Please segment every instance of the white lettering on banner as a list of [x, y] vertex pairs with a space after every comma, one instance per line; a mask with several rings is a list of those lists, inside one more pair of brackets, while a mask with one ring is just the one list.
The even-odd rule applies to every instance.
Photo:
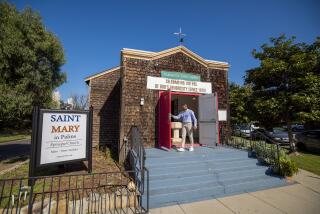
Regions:
[[147, 79], [147, 89], [160, 90], [167, 90], [183, 92], [190, 93], [194, 93], [211, 94], [212, 92], [212, 84], [209, 82], [201, 82], [193, 81], [181, 80], [164, 78], [160, 77], [156, 77], [148, 76]]
[[82, 159], [86, 158], [87, 118], [86, 114], [55, 113], [43, 113], [42, 135], [41, 142], [40, 164], [46, 164], [59, 162], [73, 160]]

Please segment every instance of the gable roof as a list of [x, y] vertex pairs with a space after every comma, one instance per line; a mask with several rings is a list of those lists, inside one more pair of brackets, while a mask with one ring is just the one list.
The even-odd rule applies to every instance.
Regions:
[[225, 62], [210, 60], [205, 59], [185, 47], [180, 45], [176, 47], [168, 49], [158, 52], [145, 51], [141, 50], [131, 49], [125, 48], [121, 50], [123, 57], [139, 59], [148, 60], [154, 60], [167, 56], [180, 52], [183, 53], [198, 62], [204, 66], [209, 68], [213, 68], [227, 70], [231, 66], [226, 62]]
[[[164, 50], [159, 52], [155, 52], [139, 50], [134, 49], [124, 48], [120, 51], [123, 57], [138, 59], [149, 60], [154, 60], [180, 52], [183, 53], [194, 60], [206, 67], [215, 69], [228, 70], [230, 66], [227, 62], [224, 62], [212, 60], [208, 60], [203, 58], [182, 45], [176, 47]], [[118, 66], [110, 69], [108, 69], [99, 73], [86, 77], [85, 80], [86, 83], [89, 84], [90, 80], [101, 76], [105, 74], [110, 73], [116, 71], [120, 69], [120, 66]]]
[[108, 69], [99, 73], [97, 73], [93, 75], [86, 77], [85, 80], [86, 83], [89, 84], [90, 80], [101, 76], [105, 74], [110, 73], [115, 71], [120, 70], [120, 66], [116, 66], [118, 67], [114, 67], [110, 69]]

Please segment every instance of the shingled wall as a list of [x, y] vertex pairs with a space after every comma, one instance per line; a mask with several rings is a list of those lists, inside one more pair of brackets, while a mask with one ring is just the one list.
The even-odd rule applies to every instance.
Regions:
[[[201, 76], [201, 81], [206, 82], [211, 82], [213, 92], [218, 92], [219, 105], [219, 109], [228, 109], [227, 82], [227, 71], [223, 70], [208, 68], [181, 52], [180, 52], [155, 60], [147, 60], [122, 57], [122, 68], [121, 72], [122, 78], [121, 122], [120, 141], [127, 135], [132, 125], [138, 126], [142, 133], [143, 141], [146, 147], [153, 147], [157, 145], [158, 113], [158, 108], [159, 92], [154, 90], [147, 89], [147, 76], [160, 76], [161, 70], [176, 71], [198, 74]], [[145, 102], [144, 106], [140, 106], [140, 99], [144, 98]], [[226, 128], [227, 128], [227, 121], [220, 124]]]
[[120, 92], [121, 88], [120, 73], [120, 69], [101, 75], [90, 80], [90, 98], [90, 103], [93, 107], [93, 145], [102, 147], [107, 146], [111, 147], [117, 150], [119, 140], [120, 111]]

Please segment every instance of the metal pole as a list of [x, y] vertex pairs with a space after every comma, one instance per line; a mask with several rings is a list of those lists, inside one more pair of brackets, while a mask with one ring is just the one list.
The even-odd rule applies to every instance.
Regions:
[[28, 184], [29, 183], [33, 184], [31, 186], [30, 194], [29, 195], [28, 210], [28, 214], [32, 214], [33, 204], [33, 187], [35, 186], [33, 186], [35, 178], [30, 178], [29, 176], [28, 180]]
[[[34, 106], [33, 108], [32, 119], [32, 126], [31, 145], [30, 159], [29, 166], [29, 177], [33, 177], [35, 176], [36, 158], [36, 153], [37, 153], [36, 149], [38, 141], [38, 134], [39, 112], [39, 108], [38, 106]], [[34, 184], [34, 180], [30, 179], [28, 181], [28, 185], [31, 186]]]
[[147, 214], [149, 211], [149, 172], [147, 168], [145, 168], [145, 169], [147, 173]]
[[94, 107], [90, 106], [89, 113], [89, 149], [88, 160], [89, 158], [88, 163], [88, 173], [92, 173], [92, 131], [93, 115], [93, 108]]
[[280, 155], [279, 146], [280, 145], [276, 144], [277, 148], [277, 154], [278, 158], [277, 156], [278, 162], [278, 166], [279, 174], [281, 174], [281, 170], [280, 159]]

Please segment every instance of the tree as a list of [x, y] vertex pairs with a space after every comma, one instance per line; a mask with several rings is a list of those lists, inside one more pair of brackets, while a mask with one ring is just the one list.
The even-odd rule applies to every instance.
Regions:
[[249, 100], [252, 93], [252, 88], [248, 85], [242, 86], [238, 85], [235, 83], [231, 83], [228, 88], [229, 92], [230, 115], [231, 119], [231, 124], [235, 125], [238, 124], [246, 124], [250, 122], [250, 116], [249, 114], [250, 112], [248, 108]]
[[317, 38], [313, 44], [309, 45], [305, 43], [295, 43], [295, 37], [287, 38], [284, 34], [279, 37], [270, 39], [271, 44], [265, 44], [261, 46], [261, 52], [253, 50], [252, 55], [260, 61], [260, 66], [246, 71], [245, 83], [252, 85], [253, 91], [251, 98], [253, 112], [266, 123], [273, 123], [274, 121], [285, 122], [287, 126], [291, 151], [295, 150], [293, 141], [292, 124], [296, 122], [306, 123], [307, 122], [319, 122], [320, 120], [320, 66], [320, 45], [320, 38]]
[[32, 110], [32, 106], [36, 105], [47, 108], [51, 106], [52, 100], [51, 94], [54, 89], [64, 83], [66, 79], [65, 73], [61, 72], [61, 66], [65, 63], [63, 47], [57, 37], [46, 29], [42, 22], [40, 15], [28, 8], [20, 12], [13, 5], [3, 2], [0, 5], [0, 92], [0, 120], [8, 126], [14, 126], [24, 119], [30, 118]]
[[72, 102], [72, 109], [77, 110], [81, 110], [88, 109], [88, 96], [86, 95], [79, 95], [75, 94], [71, 96]]

